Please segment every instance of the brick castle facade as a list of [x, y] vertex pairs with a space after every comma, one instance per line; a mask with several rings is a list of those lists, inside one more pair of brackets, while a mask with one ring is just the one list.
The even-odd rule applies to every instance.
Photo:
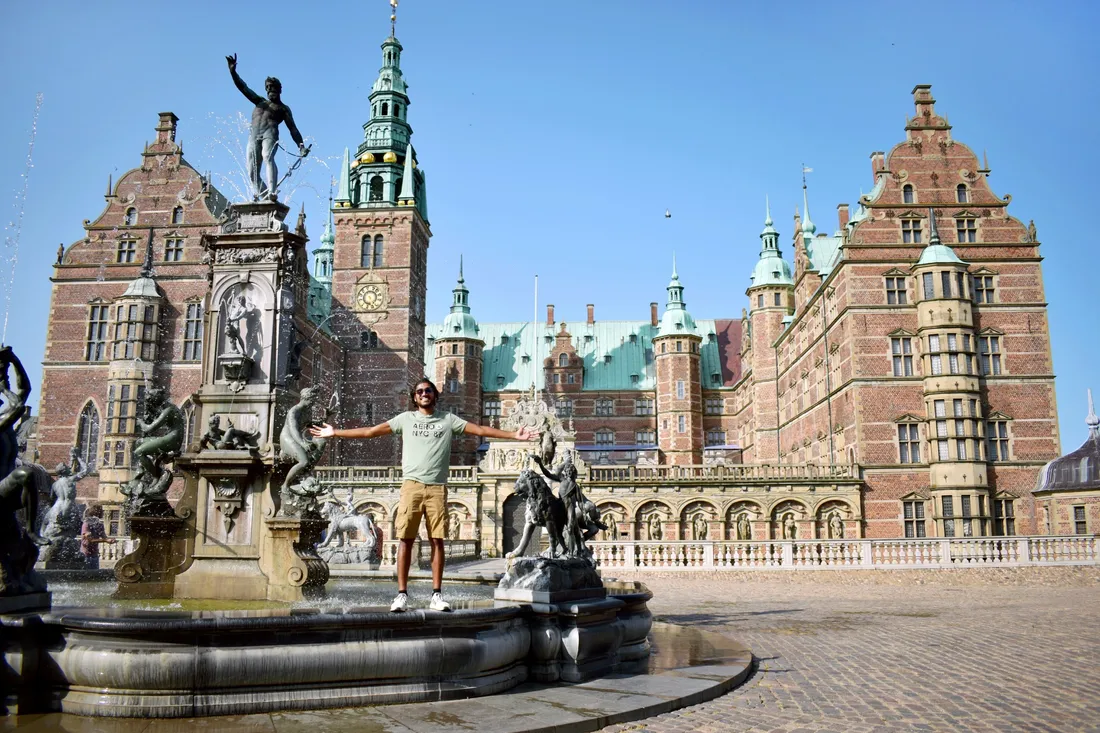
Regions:
[[[973, 536], [1044, 532], [1032, 491], [1041, 467], [1059, 454], [1052, 357], [1036, 229], [1008, 213], [1010, 198], [992, 192], [985, 164], [953, 135], [925, 84], [913, 89], [915, 109], [897, 146], [871, 155], [872, 190], [854, 208], [839, 205], [834, 233], [819, 232], [806, 203], [794, 220], [789, 262], [769, 211], [740, 318], [695, 319], [688, 308], [688, 277], [673, 270], [666, 305], [650, 304], [648, 319], [601, 322], [590, 304], [585, 322], [557, 322], [549, 305], [545, 322], [480, 323], [461, 271], [445, 321], [428, 324], [425, 309], [430, 230], [425, 174], [412, 147], [400, 43], [387, 37], [362, 142], [346, 151], [331, 220], [314, 255], [308, 314], [333, 340], [325, 361], [304, 370], [341, 390], [343, 425], [377, 423], [408, 406], [408, 388], [425, 373], [441, 387], [443, 406], [467, 418], [498, 424], [534, 388], [576, 435], [577, 448], [592, 469], [592, 491], [616, 517], [621, 534], [641, 538], [660, 522], [687, 540], [692, 511], [683, 495], [646, 510], [640, 498], [613, 499], [598, 488], [597, 468], [679, 467], [676, 476], [701, 476], [695, 498], [716, 536], [733, 538], [740, 511], [755, 523], [754, 539], [776, 534], [786, 518], [798, 522], [798, 537], [823, 536], [830, 512], [837, 512], [850, 533], [872, 537]], [[228, 206], [223, 196], [183, 160], [172, 113], [163, 113], [139, 166], [108, 186], [105, 211], [60, 256], [54, 273], [38, 430], [38, 451], [45, 466], [64, 461], [74, 443], [97, 470], [80, 485], [81, 496], [118, 506], [118, 485], [128, 478], [137, 411], [146, 385], [161, 383], [184, 409], [200, 382], [209, 268], [200, 243]], [[389, 440], [340, 444], [327, 460], [345, 466], [398, 464], [399, 443]], [[481, 538], [489, 526], [480, 515], [502, 509], [502, 488], [455, 503], [464, 536]], [[485, 447], [465, 438], [456, 448], [455, 463], [476, 465]], [[755, 477], [735, 501], [733, 467]], [[783, 475], [825, 478], [787, 486]], [[372, 499], [381, 525], [390, 509]], [[841, 492], [831, 503], [815, 490]]]

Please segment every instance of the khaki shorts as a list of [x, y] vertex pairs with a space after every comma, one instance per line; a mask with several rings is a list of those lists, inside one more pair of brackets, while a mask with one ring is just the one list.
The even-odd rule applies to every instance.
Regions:
[[400, 539], [414, 539], [418, 533], [422, 517], [426, 517], [428, 528], [428, 537], [443, 540], [446, 536], [446, 513], [447, 489], [445, 485], [427, 485], [414, 480], [404, 480], [401, 486], [400, 497], [394, 524], [395, 538]]

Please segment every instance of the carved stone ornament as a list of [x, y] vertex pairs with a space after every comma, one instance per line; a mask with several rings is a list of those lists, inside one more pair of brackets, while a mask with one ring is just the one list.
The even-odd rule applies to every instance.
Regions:
[[215, 254], [215, 264], [248, 264], [260, 262], [265, 262], [269, 263], [278, 262], [280, 258], [280, 247], [269, 247], [265, 248], [234, 248], [218, 249]]
[[565, 427], [550, 406], [543, 401], [535, 398], [533, 394], [529, 395], [517, 401], [511, 413], [501, 421], [501, 429], [508, 431], [514, 431], [522, 427], [527, 427], [541, 433], [549, 431], [556, 440], [572, 440], [575, 436], [566, 431]]
[[241, 212], [235, 207], [230, 207], [220, 224], [220, 233], [227, 234], [250, 232], [273, 232], [282, 231], [283, 223], [276, 208], [263, 208], [259, 210]]
[[229, 383], [228, 385], [231, 391], [236, 392], [242, 391], [251, 374], [252, 360], [243, 354], [222, 354], [217, 361], [222, 365], [224, 377]]
[[242, 489], [236, 478], [228, 477], [222, 477], [211, 480], [213, 491], [212, 496], [216, 510], [222, 514], [226, 533], [231, 531], [237, 514], [243, 506], [244, 498]]

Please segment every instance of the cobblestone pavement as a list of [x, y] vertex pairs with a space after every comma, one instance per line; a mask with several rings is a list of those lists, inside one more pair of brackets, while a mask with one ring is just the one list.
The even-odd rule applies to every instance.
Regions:
[[650, 606], [657, 618], [719, 632], [749, 645], [758, 660], [758, 669], [741, 687], [715, 700], [642, 721], [609, 727], [604, 731], [688, 731], [695, 733], [726, 731], [839, 732], [922, 731], [1100, 731], [1100, 568], [1026, 568], [1013, 570], [767, 573], [628, 576], [645, 582], [655, 594]]

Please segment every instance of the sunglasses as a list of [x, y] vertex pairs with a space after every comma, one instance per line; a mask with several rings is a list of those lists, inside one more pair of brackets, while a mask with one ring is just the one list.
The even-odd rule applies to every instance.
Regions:
[[431, 388], [425, 388], [421, 389], [416, 389], [414, 394], [421, 395], [429, 395], [434, 394], [435, 391]]

